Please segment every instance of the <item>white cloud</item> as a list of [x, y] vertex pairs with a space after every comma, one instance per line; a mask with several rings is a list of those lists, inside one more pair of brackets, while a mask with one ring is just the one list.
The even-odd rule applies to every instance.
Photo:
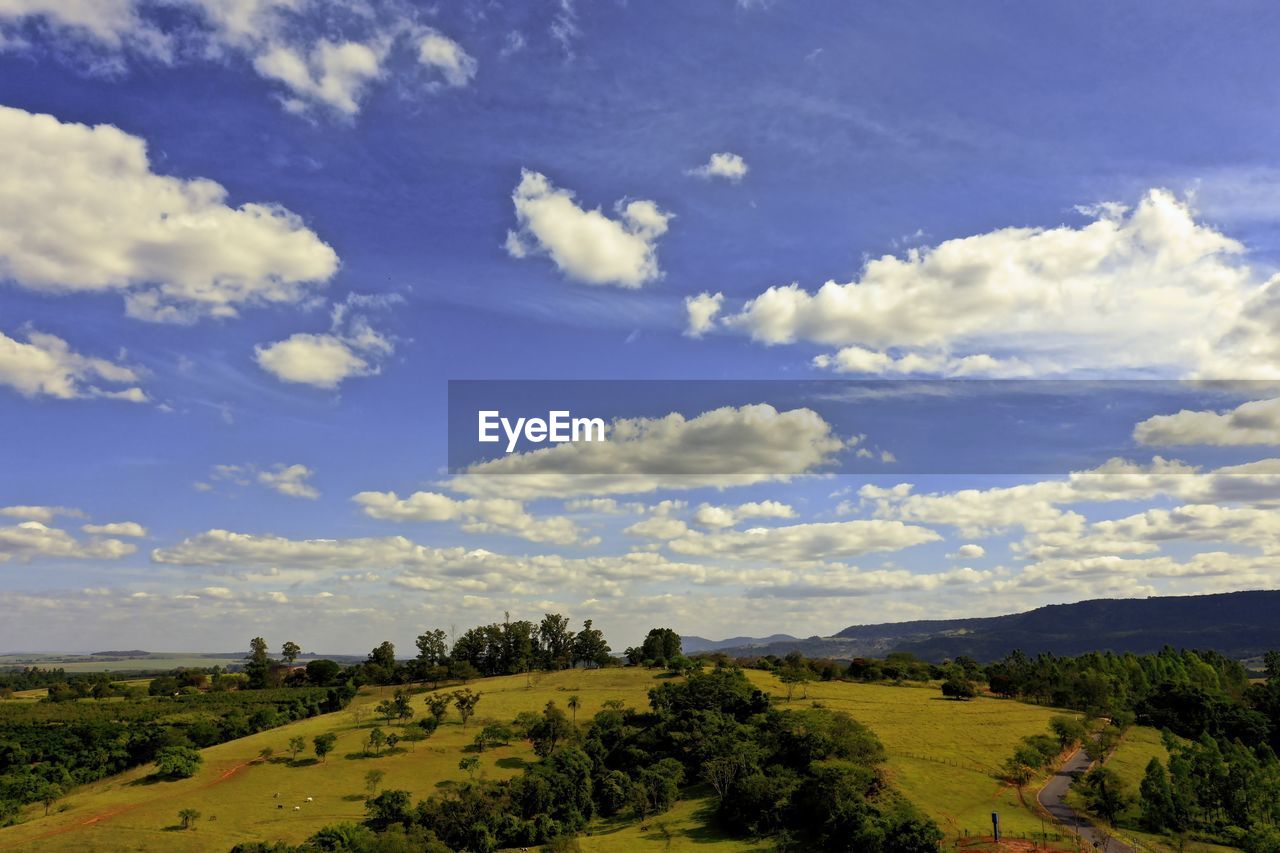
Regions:
[[684, 301], [687, 314], [687, 325], [685, 334], [690, 337], [700, 337], [715, 326], [715, 318], [722, 308], [723, 300], [723, 293], [713, 294], [703, 293], [695, 296], [686, 297]]
[[514, 259], [545, 253], [564, 274], [573, 279], [594, 285], [613, 284], [633, 289], [659, 277], [656, 242], [666, 231], [671, 215], [660, 210], [654, 202], [645, 200], [620, 201], [616, 206], [617, 218], [610, 218], [598, 209], [585, 210], [576, 203], [572, 192], [556, 188], [544, 175], [525, 169], [512, 196], [519, 228], [507, 235], [506, 250]]
[[449, 86], [458, 87], [466, 86], [475, 76], [477, 71], [477, 62], [456, 42], [438, 31], [428, 28], [418, 41], [418, 60], [425, 66], [438, 69]]
[[947, 554], [948, 559], [976, 559], [985, 556], [986, 550], [980, 545], [972, 543], [962, 545], [954, 552]]
[[448, 482], [450, 489], [468, 494], [525, 499], [542, 496], [566, 497], [648, 493], [658, 489], [721, 488], [784, 480], [817, 470], [846, 446], [822, 417], [808, 408], [780, 412], [766, 403], [717, 409], [689, 418], [675, 412], [661, 418], [618, 419], [611, 423], [605, 442], [566, 443], [525, 453], [515, 453], [474, 465]]
[[707, 163], [689, 171], [690, 174], [705, 178], [722, 178], [734, 183], [740, 182], [746, 175], [749, 169], [745, 161], [740, 155], [729, 152], [718, 152], [711, 155]]
[[842, 522], [808, 523], [766, 528], [706, 533], [692, 531], [667, 543], [671, 550], [682, 555], [765, 561], [780, 565], [802, 563], [834, 557], [855, 556], [876, 552], [900, 550], [911, 546], [941, 540], [941, 536], [933, 530], [896, 521], [872, 520], [858, 520]]
[[101, 524], [86, 524], [81, 527], [83, 532], [94, 535], [117, 536], [140, 538], [147, 536], [147, 531], [144, 526], [135, 522], [116, 522]]
[[562, 516], [535, 516], [529, 513], [520, 501], [503, 498], [490, 498], [458, 500], [439, 493], [418, 491], [402, 499], [394, 492], [365, 491], [357, 494], [351, 499], [363, 507], [364, 514], [373, 518], [403, 522], [459, 521], [463, 531], [474, 533], [494, 532], [512, 534], [529, 541], [559, 544], [597, 544], [598, 538], [586, 538], [582, 529], [569, 518]]
[[136, 546], [113, 539], [100, 539], [78, 540], [64, 530], [50, 527], [38, 521], [25, 521], [14, 526], [0, 527], [0, 563], [14, 560], [24, 562], [39, 558], [108, 559], [118, 559], [136, 551]]
[[[245, 61], [261, 78], [281, 87], [281, 103], [293, 113], [310, 113], [315, 107], [347, 119], [359, 113], [373, 83], [392, 77], [409, 80], [413, 66], [426, 69], [452, 87], [466, 86], [476, 74], [476, 61], [448, 36], [418, 22], [419, 14], [409, 5], [395, 3], [355, 6], [343, 0], [174, 0], [158, 3], [141, 0], [0, 0], [0, 48], [29, 51], [47, 43], [59, 54], [72, 57], [92, 71], [104, 70], [116, 74], [126, 71], [133, 57], [170, 65], [207, 61]], [[34, 38], [26, 38], [28, 25], [39, 21]], [[433, 79], [422, 88], [429, 92], [442, 86]]]
[[305, 112], [313, 103], [319, 103], [344, 116], [353, 116], [359, 112], [361, 100], [369, 84], [383, 75], [382, 62], [386, 46], [321, 40], [307, 50], [278, 44], [269, 47], [253, 59], [254, 69], [263, 77], [284, 84], [292, 94], [283, 100], [286, 108], [293, 112]]
[[419, 545], [403, 537], [293, 540], [273, 535], [242, 534], [220, 529], [214, 529], [182, 541], [172, 547], [153, 549], [151, 557], [155, 563], [178, 565], [218, 567], [268, 567], [348, 570], [369, 568], [382, 569], [436, 564], [441, 556], [439, 550]]
[[1153, 416], [1136, 425], [1133, 434], [1134, 440], [1142, 444], [1162, 446], [1185, 445], [1237, 446], [1242, 445], [1280, 445], [1280, 397], [1247, 402], [1229, 411], [1222, 412], [1182, 410], [1175, 414]]
[[312, 499], [319, 498], [320, 492], [309, 481], [314, 474], [313, 470], [302, 464], [285, 465], [279, 463], [269, 470], [259, 471], [257, 475], [258, 482], [280, 493], [288, 496]]
[[[48, 396], [59, 399], [73, 399], [100, 397], [136, 402], [146, 402], [148, 398], [142, 388], [130, 384], [139, 381], [139, 375], [134, 369], [106, 359], [81, 355], [73, 351], [65, 341], [53, 335], [30, 330], [26, 334], [26, 342], [17, 341], [0, 332], [0, 385], [7, 385], [26, 397]], [[104, 388], [95, 383], [128, 387]]]
[[331, 316], [331, 327], [328, 333], [297, 333], [284, 340], [255, 347], [255, 359], [260, 367], [283, 381], [309, 385], [324, 389], [335, 389], [346, 379], [379, 374], [383, 360], [394, 353], [395, 339], [374, 329], [365, 315], [358, 309], [383, 307], [403, 301], [398, 295], [364, 296], [350, 294], [345, 302], [335, 304]]
[[715, 528], [731, 527], [746, 519], [761, 518], [794, 518], [797, 514], [792, 506], [778, 501], [766, 500], [767, 501], [743, 503], [735, 507], [719, 506], [704, 503], [697, 508], [694, 515], [694, 521], [701, 526]]
[[84, 513], [77, 509], [58, 506], [44, 506], [19, 505], [0, 508], [0, 516], [19, 518], [25, 520], [39, 521], [49, 525], [56, 516], [64, 516], [76, 518], [84, 518]]
[[292, 213], [278, 205], [251, 203], [229, 207], [223, 187], [205, 179], [185, 180], [153, 173], [143, 140], [108, 125], [90, 127], [0, 106], [0, 148], [5, 151], [7, 180], [0, 184], [0, 277], [32, 290], [50, 293], [120, 293], [131, 316], [152, 321], [190, 322], [202, 316], [233, 317], [245, 305], [298, 302], [337, 271], [338, 256]]
[[1204, 377], [1263, 378], [1280, 376], [1280, 343], [1270, 331], [1280, 317], [1280, 287], [1271, 287], [1244, 263], [1245, 246], [1196, 219], [1190, 206], [1165, 190], [1151, 190], [1132, 211], [1113, 203], [1082, 211], [1091, 219], [1080, 227], [1009, 228], [946, 241], [935, 247], [868, 261], [858, 278], [844, 285], [831, 280], [812, 293], [794, 284], [770, 288], [718, 323], [768, 345], [806, 341], [845, 348], [818, 360], [818, 366], [851, 372], [1025, 375], [1155, 373]]

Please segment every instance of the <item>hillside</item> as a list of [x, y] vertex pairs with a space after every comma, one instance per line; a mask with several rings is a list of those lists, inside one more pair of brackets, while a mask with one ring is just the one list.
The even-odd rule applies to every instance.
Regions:
[[997, 660], [1016, 648], [1033, 655], [1044, 651], [1069, 656], [1091, 651], [1151, 653], [1166, 645], [1188, 648], [1211, 648], [1240, 660], [1258, 656], [1268, 649], [1280, 648], [1280, 622], [1274, 618], [1280, 607], [1280, 590], [1260, 590], [1209, 595], [1156, 597], [1144, 599], [1100, 599], [1046, 607], [1004, 616], [946, 620], [931, 620], [851, 626], [830, 637], [784, 640], [771, 637], [718, 647], [729, 655], [785, 654], [796, 649], [806, 655], [847, 659], [862, 656], [881, 656], [890, 651], [909, 651], [924, 659], [936, 661], [963, 655], [982, 661]]

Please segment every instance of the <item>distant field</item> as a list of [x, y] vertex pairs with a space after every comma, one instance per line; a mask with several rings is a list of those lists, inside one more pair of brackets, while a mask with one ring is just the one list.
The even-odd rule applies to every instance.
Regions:
[[60, 668], [70, 673], [105, 672], [166, 671], [181, 667], [186, 668], [205, 668], [243, 664], [243, 658], [193, 653], [152, 653], [145, 657], [129, 658], [99, 658], [88, 655], [26, 654], [0, 655], [0, 669], [20, 668], [33, 666], [50, 669]]
[[[364, 774], [375, 767], [386, 772], [380, 788], [403, 788], [419, 799], [467, 777], [456, 765], [483, 719], [510, 720], [520, 710], [538, 710], [550, 699], [564, 707], [569, 696], [577, 692], [582, 702], [577, 719], [586, 720], [611, 698], [644, 708], [648, 690], [663, 677], [648, 670], [616, 669], [590, 672], [574, 671], [535, 676], [530, 684], [523, 675], [472, 682], [483, 697], [465, 734], [453, 714], [437, 733], [411, 750], [375, 758], [360, 758], [360, 745], [369, 724], [357, 732], [351, 710], [303, 721], [204, 750], [205, 765], [194, 779], [150, 784], [143, 781], [151, 768], [140, 768], [78, 790], [64, 801], [65, 810], [43, 818], [41, 806], [28, 809], [29, 822], [0, 831], [0, 849], [43, 851], [224, 851], [239, 841], [255, 840], [301, 841], [326, 824], [363, 818]], [[960, 703], [942, 700], [936, 689], [819, 682], [791, 706], [805, 707], [816, 701], [853, 715], [877, 732], [889, 752], [889, 771], [903, 792], [940, 823], [950, 839], [960, 830], [981, 831], [997, 809], [1007, 833], [1039, 831], [1040, 822], [993, 773], [1023, 735], [1045, 732], [1052, 710], [992, 698]], [[706, 823], [711, 803], [705, 796], [682, 802], [669, 813], [648, 819], [645, 830], [635, 823], [597, 821], [582, 840], [585, 850], [673, 850], [743, 851], [763, 849], [748, 841], [724, 838]], [[291, 735], [310, 738], [325, 731], [336, 731], [340, 741], [327, 763], [302, 766], [256, 762], [259, 750], [269, 746], [282, 756]], [[534, 756], [525, 742], [481, 754], [481, 772], [492, 778], [514, 775]], [[176, 830], [178, 810], [189, 807], [203, 813], [194, 831]], [[394, 691], [383, 688], [364, 692], [355, 703], [369, 708]], [[766, 673], [748, 672], [753, 682], [780, 694], [778, 682]], [[413, 703], [419, 717], [426, 711], [420, 694]]]

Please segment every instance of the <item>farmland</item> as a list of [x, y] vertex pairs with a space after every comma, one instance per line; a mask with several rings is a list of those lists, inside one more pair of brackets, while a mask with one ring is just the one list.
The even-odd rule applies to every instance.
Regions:
[[[392, 694], [392, 688], [366, 688], [345, 711], [311, 718], [203, 750], [205, 764], [193, 778], [155, 783], [144, 766], [73, 791], [44, 818], [42, 806], [27, 807], [25, 823], [0, 831], [0, 849], [51, 850], [224, 850], [241, 841], [266, 840], [302, 841], [325, 825], [363, 819], [367, 772], [383, 771], [378, 788], [407, 790], [418, 800], [469, 778], [457, 763], [485, 720], [509, 721], [520, 711], [538, 711], [550, 700], [565, 708], [570, 696], [578, 696], [577, 720], [587, 720], [611, 699], [637, 708], [647, 705], [647, 691], [668, 676], [650, 670], [628, 668], [496, 677], [471, 684], [483, 697], [465, 732], [455, 713], [427, 740], [367, 757], [362, 746], [371, 725], [371, 708]], [[994, 778], [997, 768], [1023, 736], [1046, 732], [1052, 710], [1005, 700], [944, 701], [935, 687], [897, 687], [888, 685], [823, 682], [809, 685], [806, 696], [793, 699], [792, 708], [820, 705], [848, 713], [871, 728], [885, 744], [891, 780], [953, 839], [958, 831], [979, 832], [993, 810], [1000, 810], [1007, 833], [1039, 831], [1040, 819], [1020, 803], [1017, 793]], [[652, 849], [653, 840], [698, 841], [699, 849], [751, 850], [759, 845], [719, 837], [708, 825], [710, 793], [696, 788], [671, 811], [650, 820], [647, 830], [629, 821], [595, 822], [582, 840], [584, 849]], [[523, 740], [480, 753], [476, 774], [498, 779], [516, 775], [536, 756]], [[337, 746], [323, 763], [310, 758], [311, 738], [328, 731], [337, 734]], [[758, 685], [782, 696], [783, 690], [772, 674], [752, 670], [748, 676]], [[301, 735], [308, 746], [297, 762], [287, 760], [288, 741]], [[192, 829], [181, 830], [177, 815], [184, 808], [201, 812]], [[412, 700], [418, 718], [427, 712], [420, 694]], [[275, 756], [264, 761], [259, 754], [269, 747]]]

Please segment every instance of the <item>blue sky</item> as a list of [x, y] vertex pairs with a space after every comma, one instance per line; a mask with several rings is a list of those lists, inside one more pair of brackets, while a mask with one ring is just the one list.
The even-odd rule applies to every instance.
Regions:
[[[457, 2], [426, 9], [392, 0], [358, 8], [333, 0], [24, 0], [0, 7], [0, 340], [0, 649], [130, 647], [227, 649], [260, 632], [326, 651], [360, 651], [388, 638], [407, 649], [420, 630], [556, 611], [597, 621], [619, 650], [659, 623], [700, 635], [829, 633], [860, 621], [994, 613], [1080, 598], [1273, 587], [1280, 411], [1266, 385], [1207, 391], [1185, 384], [1151, 400], [1108, 386], [1068, 423], [1105, 454], [1073, 469], [942, 476], [965, 451], [946, 407], [922, 402], [909, 430], [893, 427], [895, 408], [838, 409], [797, 392], [705, 404], [673, 389], [668, 409], [687, 420], [584, 462], [595, 474], [572, 486], [552, 476], [565, 455], [529, 457], [515, 482], [448, 476], [448, 380], [779, 380], [1035, 378], [1278, 379], [1280, 167], [1275, 9], [1261, 5], [978, 4]], [[620, 477], [655, 447], [678, 468], [703, 430], [732, 448], [758, 448], [757, 482]], [[665, 415], [660, 392], [617, 417]], [[1006, 436], [966, 433], [994, 458]], [[1045, 448], [1021, 443], [1012, 454], [1041, 458], [1055, 443], [1045, 426]], [[1054, 410], [1027, 411], [1028, 422], [1063, 425]], [[750, 403], [774, 404], [776, 417], [743, 414]]]

